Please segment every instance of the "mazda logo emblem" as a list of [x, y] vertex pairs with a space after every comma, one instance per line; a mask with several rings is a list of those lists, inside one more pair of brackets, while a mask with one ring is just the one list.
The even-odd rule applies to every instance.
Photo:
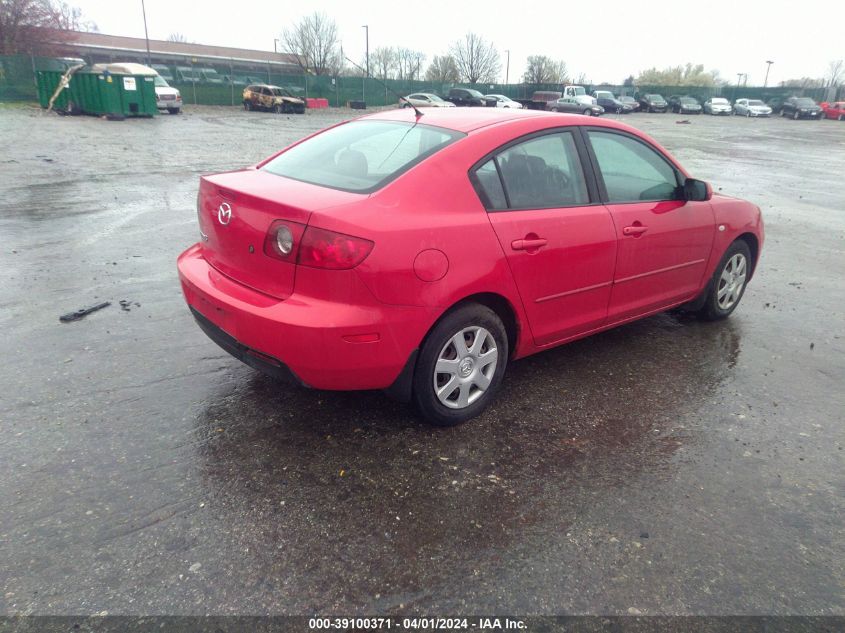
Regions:
[[232, 209], [230, 203], [224, 202], [219, 205], [218, 211], [218, 220], [220, 224], [225, 226], [228, 225], [232, 217]]

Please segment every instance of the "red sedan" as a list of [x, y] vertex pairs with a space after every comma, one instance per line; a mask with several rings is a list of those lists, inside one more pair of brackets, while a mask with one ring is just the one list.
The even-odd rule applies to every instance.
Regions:
[[653, 140], [632, 127], [614, 121], [533, 111], [461, 108], [428, 110], [422, 117], [407, 109], [379, 113], [335, 126], [300, 141], [256, 166], [201, 178], [198, 199], [200, 241], [178, 257], [183, 293], [200, 327], [228, 352], [255, 368], [317, 389], [342, 390], [380, 389], [416, 404], [426, 420], [448, 426], [477, 416], [491, 401], [510, 361], [680, 305], [707, 319], [723, 319], [735, 310], [756, 267], [764, 239], [760, 209], [748, 202], [712, 193], [709, 185], [693, 178]]
[[845, 102], [840, 101], [832, 103], [824, 102], [820, 104], [823, 111], [823, 118], [839, 120], [840, 121], [845, 121]]

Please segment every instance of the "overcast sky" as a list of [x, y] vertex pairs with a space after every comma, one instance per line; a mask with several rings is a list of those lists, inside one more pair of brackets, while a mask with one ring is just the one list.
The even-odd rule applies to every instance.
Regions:
[[[450, 44], [470, 30], [493, 42], [502, 57], [501, 82], [505, 77], [506, 49], [510, 49], [510, 82], [516, 82], [524, 71], [527, 55], [542, 54], [566, 61], [571, 76], [584, 73], [591, 82], [621, 83], [624, 78], [653, 66], [660, 68], [692, 62], [719, 71], [723, 78], [736, 83], [738, 73], [748, 73], [748, 85], [762, 85], [768, 60], [774, 60], [769, 77], [769, 86], [789, 78], [826, 76], [830, 61], [845, 57], [842, 21], [828, 3], [745, 0], [741, 2], [638, 2], [634, 0], [596, 0], [584, 2], [501, 0], [471, 2], [456, 0], [313, 0], [294, 2], [275, 0], [250, 0], [239, 2], [201, 2], [182, 0], [145, 0], [150, 39], [164, 39], [175, 31], [198, 43], [270, 50], [283, 29], [306, 14], [319, 9], [337, 21], [345, 53], [356, 61], [364, 57], [365, 39], [364, 23], [369, 25], [370, 51], [380, 46], [403, 46], [424, 52], [428, 58], [446, 52]], [[141, 0], [68, 0], [82, 9], [85, 19], [95, 21], [102, 33], [144, 37]]]

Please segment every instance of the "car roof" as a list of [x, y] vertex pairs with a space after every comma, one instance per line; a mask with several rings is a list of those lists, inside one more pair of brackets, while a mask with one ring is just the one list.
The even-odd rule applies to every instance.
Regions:
[[[502, 125], [527, 119], [545, 119], [551, 122], [568, 120], [562, 117], [582, 116], [535, 110], [500, 108], [451, 108], [427, 109], [426, 113], [418, 119], [412, 109], [404, 108], [384, 111], [364, 116], [360, 119], [409, 122], [416, 122], [445, 128], [464, 133], [469, 133], [475, 130], [494, 125]], [[642, 135], [642, 133], [627, 125], [608, 119], [591, 118], [589, 125], [622, 129]]]

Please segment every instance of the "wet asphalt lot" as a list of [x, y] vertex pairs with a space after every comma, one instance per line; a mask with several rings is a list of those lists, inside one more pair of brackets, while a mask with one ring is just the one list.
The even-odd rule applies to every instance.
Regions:
[[[762, 206], [768, 233], [761, 264], [736, 314], [724, 323], [703, 323], [675, 315], [660, 315], [512, 364], [497, 402], [481, 418], [455, 429], [432, 429], [379, 393], [324, 393], [279, 385], [227, 356], [196, 327], [182, 299], [175, 268], [176, 255], [196, 240], [195, 199], [198, 174], [246, 165], [352, 112], [285, 117], [220, 108], [193, 108], [181, 116], [119, 122], [46, 116], [30, 106], [0, 107], [0, 614], [606, 614], [844, 614], [845, 288], [845, 123], [691, 116], [692, 125], [677, 125], [678, 114], [632, 115], [624, 119], [652, 134], [699, 177]], [[58, 315], [106, 299], [113, 305], [76, 323], [59, 324]]]

